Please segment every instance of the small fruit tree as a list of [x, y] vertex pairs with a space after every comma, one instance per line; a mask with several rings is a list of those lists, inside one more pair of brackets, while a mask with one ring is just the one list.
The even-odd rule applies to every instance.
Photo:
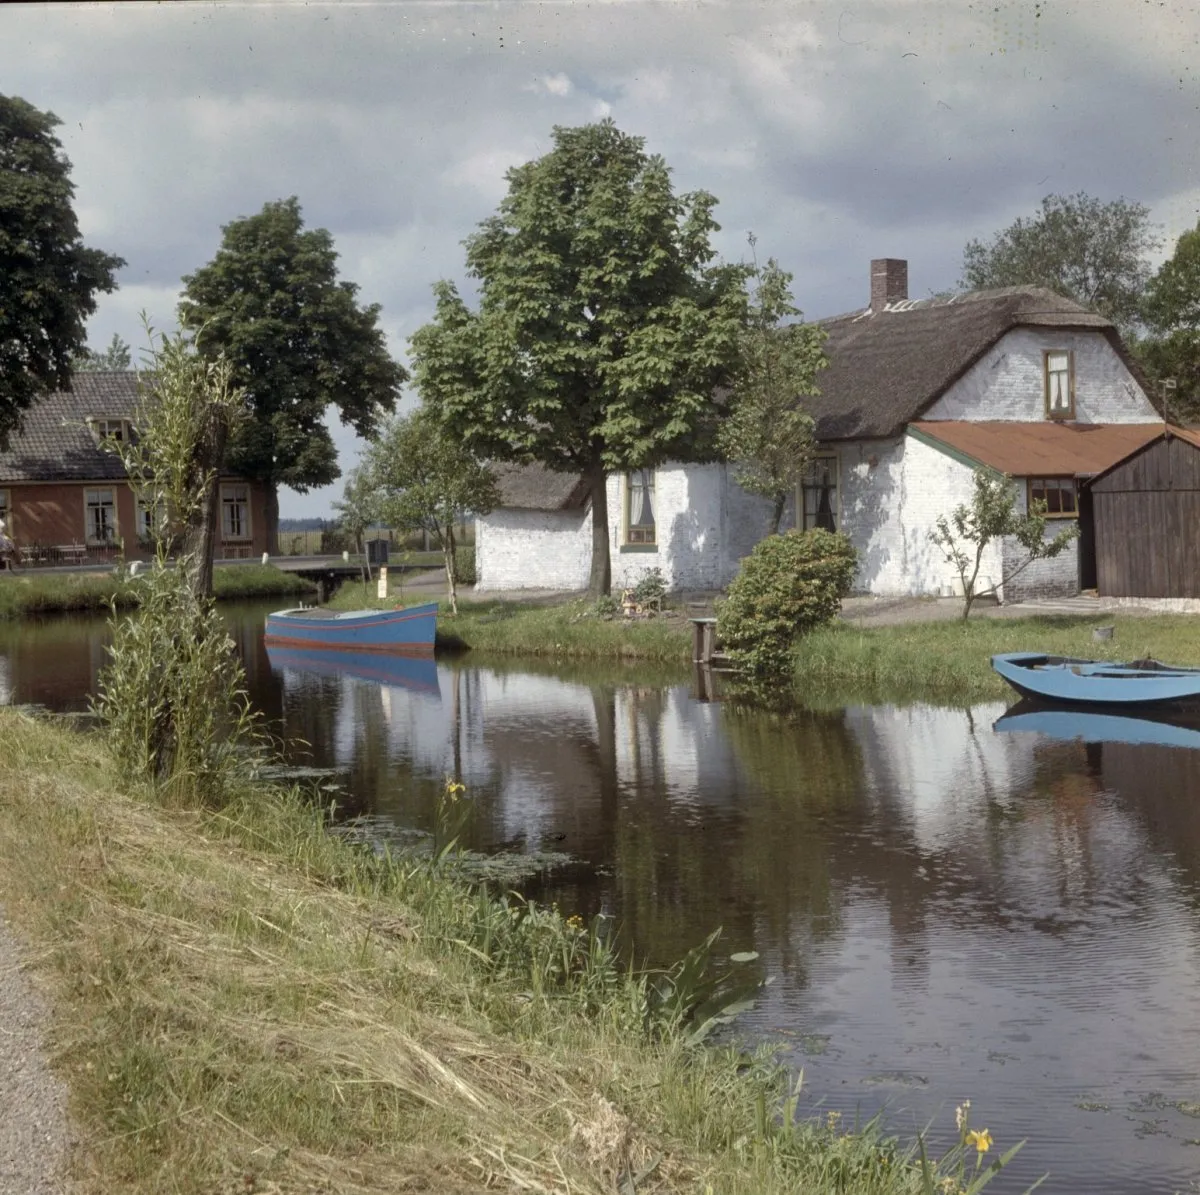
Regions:
[[[974, 477], [974, 491], [970, 506], [960, 505], [948, 516], [939, 516], [929, 538], [958, 573], [964, 598], [963, 621], [968, 620], [972, 606], [978, 598], [994, 594], [1037, 560], [1057, 557], [1078, 534], [1078, 525], [1074, 520], [1050, 539], [1046, 539], [1046, 505], [1041, 502], [1032, 502], [1026, 515], [1016, 511], [1017, 490], [1011, 478], [986, 469], [976, 469]], [[985, 552], [991, 544], [1007, 537], [1015, 539], [1024, 552], [1024, 557], [1015, 559], [1006, 567], [1002, 564], [1000, 578], [986, 588], [978, 588], [979, 576]]]

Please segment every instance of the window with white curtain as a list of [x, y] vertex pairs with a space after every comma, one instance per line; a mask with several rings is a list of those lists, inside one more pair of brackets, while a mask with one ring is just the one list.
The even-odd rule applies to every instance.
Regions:
[[625, 542], [629, 544], [654, 545], [656, 540], [655, 478], [653, 469], [640, 469], [627, 472], [625, 480], [626, 505], [625, 516]]

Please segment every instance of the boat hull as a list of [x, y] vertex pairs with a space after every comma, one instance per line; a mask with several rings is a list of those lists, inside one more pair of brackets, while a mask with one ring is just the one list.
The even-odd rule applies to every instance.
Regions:
[[436, 629], [437, 602], [419, 606], [387, 611], [352, 611], [335, 614], [323, 611], [290, 610], [273, 613], [267, 616], [264, 638], [266, 644], [280, 647], [355, 652], [378, 652], [413, 655], [429, 655], [433, 654]]
[[1042, 702], [1092, 708], [1148, 708], [1200, 704], [1200, 670], [1161, 666], [1151, 669], [1102, 661], [1060, 659], [1040, 653], [1007, 653], [992, 657], [992, 668], [1021, 695]]

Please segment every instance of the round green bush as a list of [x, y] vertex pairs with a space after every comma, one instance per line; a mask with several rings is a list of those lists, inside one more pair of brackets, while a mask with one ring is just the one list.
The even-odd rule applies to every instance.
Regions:
[[718, 636], [735, 665], [755, 676], [780, 675], [787, 670], [795, 637], [831, 621], [839, 614], [841, 600], [849, 591], [857, 566], [856, 553], [845, 535], [817, 529], [801, 532], [793, 530], [761, 540], [749, 556], [744, 559], [725, 600], [718, 604]]
[[455, 567], [458, 583], [464, 585], [473, 585], [477, 584], [476, 553], [474, 545], [458, 545], [455, 549]]

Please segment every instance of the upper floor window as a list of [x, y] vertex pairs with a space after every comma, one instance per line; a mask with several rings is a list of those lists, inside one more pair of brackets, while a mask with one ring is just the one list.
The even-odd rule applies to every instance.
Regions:
[[1073, 352], [1069, 350], [1046, 350], [1044, 354], [1045, 411], [1048, 419], [1071, 419], [1075, 417]]
[[821, 528], [833, 532], [837, 530], [838, 516], [837, 471], [837, 456], [817, 456], [808, 462], [800, 488], [801, 529]]
[[625, 544], [656, 545], [655, 494], [655, 477], [653, 469], [638, 469], [625, 474]]
[[1030, 478], [1028, 482], [1029, 491], [1028, 495], [1030, 506], [1035, 502], [1044, 503], [1046, 517], [1078, 517], [1077, 485], [1075, 479], [1070, 477], [1050, 478]]
[[98, 439], [102, 441], [107, 439], [119, 442], [127, 442], [130, 438], [130, 425], [127, 419], [115, 417], [95, 417], [89, 420]]

